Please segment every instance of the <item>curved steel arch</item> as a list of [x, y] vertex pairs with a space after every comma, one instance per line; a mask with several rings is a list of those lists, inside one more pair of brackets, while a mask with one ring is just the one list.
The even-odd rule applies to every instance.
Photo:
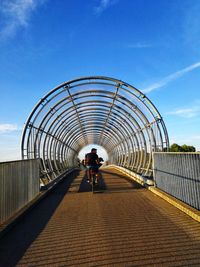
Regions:
[[21, 149], [23, 159], [42, 158], [41, 164], [44, 175], [44, 179], [52, 180], [64, 171], [77, 165], [77, 159], [79, 151], [85, 146], [89, 144], [96, 144], [104, 147], [109, 156], [109, 163], [125, 167], [143, 175], [152, 175], [152, 152], [167, 150], [169, 146], [168, 134], [163, 120], [160, 114], [154, 105], [144, 94], [134, 87], [120, 80], [112, 78], [100, 76], [92, 76], [90, 77], [84, 77], [69, 81], [62, 84], [52, 90], [37, 103], [30, 115], [25, 125], [22, 137]]

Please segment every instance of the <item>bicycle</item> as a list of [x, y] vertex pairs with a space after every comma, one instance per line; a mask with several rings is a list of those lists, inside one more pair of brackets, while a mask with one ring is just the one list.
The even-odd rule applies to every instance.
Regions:
[[97, 171], [93, 169], [91, 169], [92, 185], [92, 193], [94, 193], [94, 189], [96, 182], [97, 175]]
[[92, 168], [92, 166], [89, 170], [90, 172], [90, 177], [88, 177], [88, 179], [91, 183], [91, 188], [93, 193], [94, 193], [94, 189], [96, 181], [98, 170], [97, 172], [96, 168]]

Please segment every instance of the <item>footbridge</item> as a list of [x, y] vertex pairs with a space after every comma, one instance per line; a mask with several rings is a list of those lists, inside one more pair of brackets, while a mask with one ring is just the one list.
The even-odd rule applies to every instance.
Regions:
[[108, 154], [109, 158], [109, 164], [113, 164], [124, 167], [145, 175], [152, 175], [152, 151], [160, 151], [167, 150], [169, 145], [168, 137], [166, 128], [161, 116], [158, 111], [148, 98], [141, 92], [134, 87], [126, 83], [119, 80], [110, 78], [109, 77], [87, 77], [78, 79], [64, 83], [54, 89], [41, 99], [32, 112], [26, 124], [22, 140], [22, 157], [26, 159], [41, 158], [43, 163], [43, 168], [45, 175], [49, 181], [53, 179], [63, 171], [69, 168], [77, 166], [77, 158], [80, 150], [85, 146], [89, 144], [96, 144], [104, 147]]
[[[167, 130], [161, 115], [151, 101], [139, 90], [127, 83], [120, 80], [107, 77], [94, 76], [81, 78], [66, 82], [53, 89], [36, 104], [27, 120], [23, 131], [21, 145], [22, 161], [0, 163], [0, 266], [148, 266], [200, 266], [200, 153], [170, 153]], [[80, 165], [79, 152], [89, 144], [101, 146], [107, 151], [108, 159], [100, 169], [100, 181], [94, 193], [91, 192], [91, 185], [87, 183], [84, 168]]]

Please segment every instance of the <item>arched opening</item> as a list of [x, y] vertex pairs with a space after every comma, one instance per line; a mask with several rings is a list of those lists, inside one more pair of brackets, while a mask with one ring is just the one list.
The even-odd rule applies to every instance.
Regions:
[[96, 144], [90, 144], [82, 148], [79, 152], [78, 157], [81, 161], [85, 158], [85, 154], [89, 153], [90, 152], [92, 148], [96, 148], [97, 149], [97, 153], [99, 157], [103, 158], [104, 162], [107, 162], [109, 159], [109, 157], [106, 150], [103, 147]]

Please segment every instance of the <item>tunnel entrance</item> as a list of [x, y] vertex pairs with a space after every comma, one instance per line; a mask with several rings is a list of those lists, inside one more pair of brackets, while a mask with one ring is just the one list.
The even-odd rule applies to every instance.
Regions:
[[117, 79], [99, 76], [93, 76], [91, 77], [84, 77], [69, 81], [62, 84], [55, 88], [42, 98], [34, 108], [27, 121], [22, 136], [21, 150], [23, 159], [41, 158], [41, 166], [45, 179], [52, 180], [66, 170], [77, 166], [78, 162], [78, 155], [82, 148], [90, 144], [96, 144], [105, 148], [109, 157], [109, 163], [124, 167], [140, 174], [150, 176], [152, 173], [152, 151], [165, 151], [169, 148], [168, 134], [163, 120], [159, 112], [150, 100], [140, 91], [127, 83]]
[[97, 152], [98, 156], [104, 159], [104, 161], [108, 161], [108, 156], [107, 152], [103, 147], [96, 144], [90, 144], [81, 149], [78, 155], [78, 157], [81, 161], [82, 160], [85, 158], [85, 154], [89, 153], [90, 152], [92, 148], [96, 148], [97, 150]]

